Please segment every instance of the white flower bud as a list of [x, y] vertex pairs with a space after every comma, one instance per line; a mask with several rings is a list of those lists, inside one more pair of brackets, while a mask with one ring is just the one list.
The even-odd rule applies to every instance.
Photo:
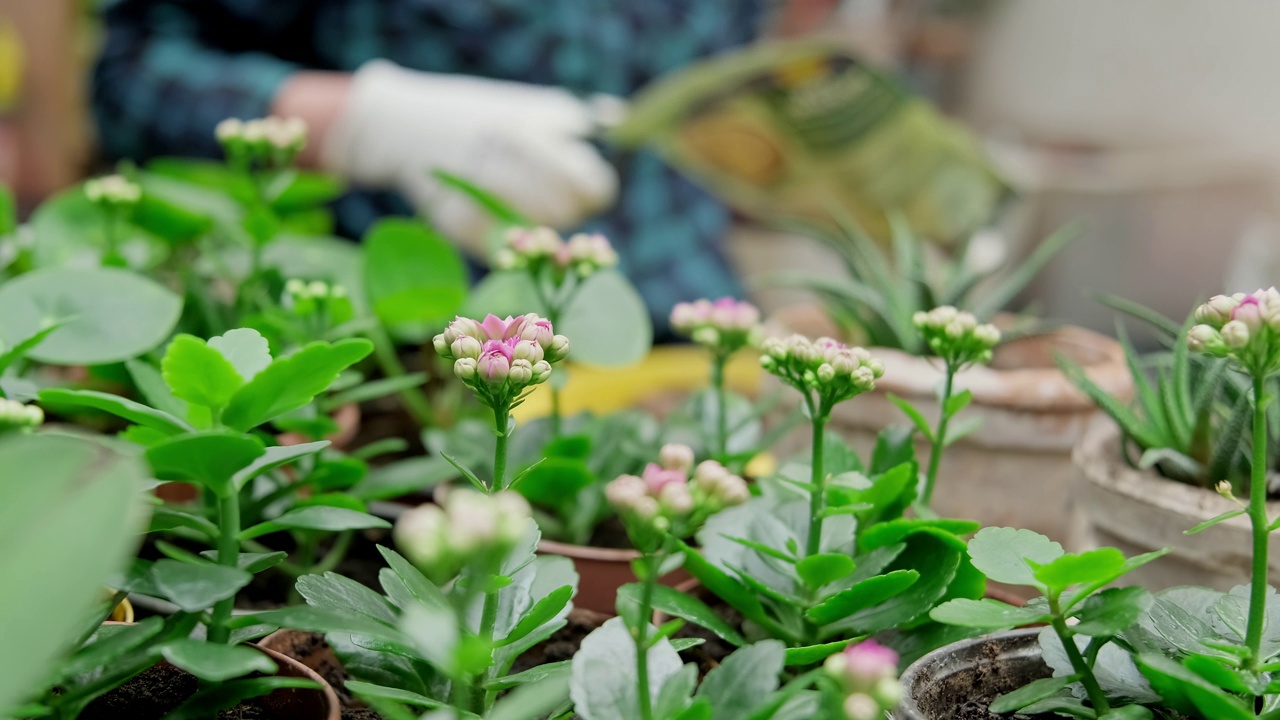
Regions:
[[461, 336], [454, 341], [450, 349], [453, 357], [458, 358], [466, 358], [477, 359], [481, 354], [483, 348], [480, 342], [476, 338], [469, 336]]
[[853, 385], [860, 390], [867, 391], [874, 389], [875, 383], [875, 375], [870, 367], [864, 366], [854, 371], [851, 377]]
[[999, 343], [1001, 336], [1000, 332], [993, 324], [983, 324], [976, 327], [973, 332], [974, 337], [983, 344], [989, 347], [993, 347]]
[[544, 359], [544, 352], [542, 348], [537, 342], [523, 340], [517, 343], [513, 351], [513, 358], [517, 360], [525, 360], [531, 363], [535, 363]]
[[784, 360], [787, 355], [787, 347], [784, 341], [775, 337], [771, 337], [764, 340], [761, 346], [761, 352], [765, 355], [776, 360]]
[[531, 384], [534, 375], [532, 365], [528, 360], [520, 359], [516, 359], [511, 362], [508, 374], [508, 380], [515, 385], [520, 386]]
[[243, 131], [244, 125], [241, 120], [234, 118], [228, 118], [219, 122], [215, 128], [215, 137], [219, 142], [224, 144], [232, 141], [241, 139]]
[[551, 364], [544, 360], [540, 360], [532, 365], [533, 374], [531, 384], [542, 384], [548, 380], [552, 370]]
[[1250, 333], [1249, 328], [1245, 323], [1238, 320], [1232, 320], [1224, 325], [1221, 332], [1221, 336], [1224, 343], [1228, 348], [1235, 350], [1242, 349], [1248, 345], [1250, 338]]
[[568, 356], [570, 349], [570, 343], [568, 338], [562, 335], [554, 335], [551, 340], [545, 351], [545, 359], [550, 362], [558, 362]]
[[855, 693], [848, 696], [845, 700], [842, 707], [847, 720], [880, 720], [884, 714], [880, 705], [869, 695], [862, 693]]
[[454, 366], [454, 372], [455, 376], [464, 381], [470, 381], [476, 377], [478, 365], [476, 359], [467, 357], [469, 358], [460, 358], [455, 361]]
[[817, 368], [816, 375], [819, 381], [826, 383], [831, 382], [835, 377], [836, 373], [835, 369], [831, 364], [823, 363]]
[[1196, 352], [1204, 352], [1209, 349], [1222, 343], [1222, 339], [1218, 330], [1207, 324], [1201, 324], [1192, 327], [1188, 333], [1187, 340], [1189, 349]]
[[664, 485], [659, 492], [658, 502], [670, 513], [677, 515], [685, 515], [693, 511], [694, 505], [693, 498], [687, 483], [673, 482]]
[[663, 446], [659, 453], [660, 464], [667, 470], [679, 470], [687, 472], [692, 468], [695, 460], [694, 452], [689, 446], [675, 443], [670, 443]]
[[405, 556], [419, 568], [430, 568], [436, 565], [449, 554], [447, 535], [447, 520], [442, 509], [434, 505], [423, 505], [404, 512], [396, 522], [393, 533], [396, 545]]
[[713, 347], [719, 344], [720, 338], [720, 332], [711, 326], [704, 326], [693, 331], [691, 338], [694, 342], [707, 347]]
[[639, 499], [647, 496], [647, 486], [640, 477], [633, 475], [622, 475], [607, 484], [605, 489], [606, 497], [611, 506], [620, 511], [631, 509]]

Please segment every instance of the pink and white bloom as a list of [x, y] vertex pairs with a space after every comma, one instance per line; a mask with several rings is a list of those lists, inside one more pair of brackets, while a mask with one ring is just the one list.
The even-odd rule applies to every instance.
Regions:
[[[485, 397], [513, 398], [527, 387], [545, 382], [550, 377], [551, 365], [567, 356], [569, 349], [568, 339], [555, 333], [550, 322], [536, 314], [502, 317], [490, 314], [481, 321], [459, 317], [449, 324], [443, 332], [433, 338], [433, 345], [441, 356], [455, 361], [454, 374], [469, 384], [482, 381], [487, 387]], [[492, 393], [495, 388], [508, 391], [505, 395]]]
[[758, 345], [763, 339], [760, 310], [750, 303], [726, 297], [713, 301], [705, 299], [675, 304], [670, 315], [670, 322], [673, 330], [720, 354], [728, 354], [744, 347]]

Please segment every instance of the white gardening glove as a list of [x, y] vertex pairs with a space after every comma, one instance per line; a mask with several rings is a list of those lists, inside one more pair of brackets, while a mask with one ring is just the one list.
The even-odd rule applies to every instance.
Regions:
[[586, 140], [596, 121], [592, 107], [562, 89], [465, 76], [428, 73], [405, 69], [384, 60], [368, 61], [355, 74], [346, 106], [321, 148], [324, 167], [362, 186], [399, 190], [442, 231], [476, 256], [486, 257], [485, 237], [492, 224], [486, 212], [460, 193], [442, 186], [430, 173], [437, 168], [455, 174], [497, 195], [538, 224], [566, 228], [609, 206], [617, 194], [617, 174]]

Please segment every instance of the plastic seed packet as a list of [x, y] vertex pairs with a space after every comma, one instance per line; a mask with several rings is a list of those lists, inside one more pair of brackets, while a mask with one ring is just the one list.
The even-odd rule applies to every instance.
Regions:
[[828, 225], [845, 216], [876, 238], [889, 238], [889, 215], [899, 212], [916, 234], [947, 244], [987, 224], [1010, 192], [966, 130], [843, 49], [819, 42], [767, 44], [720, 56], [671, 74], [637, 95], [625, 121], [613, 129], [610, 139], [621, 146], [653, 145], [673, 164], [741, 213], [768, 222], [800, 220]]

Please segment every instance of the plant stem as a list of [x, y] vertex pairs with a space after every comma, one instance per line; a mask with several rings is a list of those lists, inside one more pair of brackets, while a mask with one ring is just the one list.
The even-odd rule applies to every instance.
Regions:
[[[402, 377], [409, 374], [396, 353], [394, 344], [383, 326], [378, 322], [369, 331], [370, 338], [374, 344], [374, 355], [379, 366], [388, 377]], [[425, 428], [434, 424], [434, 419], [428, 399], [419, 387], [403, 388], [399, 393], [407, 411], [420, 426]]]
[[507, 486], [505, 480], [508, 451], [507, 447], [509, 436], [509, 406], [503, 403], [502, 407], [493, 407], [496, 438], [493, 485], [489, 488], [491, 492], [505, 490]]
[[1251, 521], [1253, 541], [1252, 574], [1246, 645], [1251, 652], [1246, 664], [1250, 670], [1257, 670], [1262, 661], [1260, 654], [1266, 611], [1266, 597], [1268, 586], [1268, 538], [1269, 534], [1266, 504], [1267, 432], [1266, 427], [1265, 378], [1259, 374], [1253, 378], [1254, 407], [1253, 430], [1253, 450], [1250, 486], [1249, 516]]
[[637, 681], [638, 700], [641, 720], [653, 720], [653, 715], [648, 666], [648, 631], [651, 621], [653, 596], [661, 564], [659, 555], [645, 557], [647, 571], [643, 580], [640, 602], [640, 613], [635, 634]]
[[1050, 596], [1049, 602], [1052, 619], [1051, 623], [1063, 646], [1065, 652], [1076, 674], [1080, 676], [1080, 681], [1084, 687], [1095, 712], [1100, 717], [1110, 710], [1109, 703], [1090, 667], [1083, 657], [1059, 610], [1057, 596]]
[[823, 519], [822, 514], [825, 499], [824, 442], [825, 429], [828, 413], [824, 403], [820, 403], [815, 412], [814, 404], [809, 401], [813, 427], [812, 438], [811, 483], [810, 497], [809, 524], [806, 548], [806, 558], [820, 553]]
[[939, 422], [932, 439], [929, 465], [926, 477], [926, 483], [921, 500], [921, 504], [926, 507], [930, 507], [942, 456], [950, 416], [947, 407], [952, 395], [954, 378], [956, 371], [954, 364], [948, 363], [946, 373], [943, 392], [941, 400]]
[[354, 538], [354, 531], [347, 530], [339, 533], [329, 551], [322, 560], [306, 572], [313, 574], [321, 574], [334, 570], [338, 565], [345, 558]]
[[551, 434], [553, 439], [560, 438], [562, 423], [560, 390], [554, 383], [548, 383], [550, 392], [550, 420]]
[[[485, 588], [479, 631], [481, 639], [485, 641], [487, 645], [492, 645], [499, 604], [496, 591], [492, 592]], [[487, 715], [489, 699], [489, 692], [485, 686], [485, 682], [491, 678], [494, 668], [491, 666], [474, 679], [471, 689], [471, 711], [482, 716]]]
[[[217, 561], [220, 566], [237, 568], [240, 545], [238, 536], [240, 532], [240, 518], [239, 495], [233, 490], [229, 497], [218, 499], [219, 517], [219, 531]], [[231, 632], [227, 626], [235, 601], [235, 595], [220, 601], [214, 606], [208, 630], [208, 640], [217, 643], [227, 643]]]
[[713, 354], [711, 369], [711, 383], [716, 396], [717, 418], [715, 451], [717, 457], [723, 462], [727, 457], [728, 428], [727, 407], [724, 373], [727, 356], [721, 353]]

